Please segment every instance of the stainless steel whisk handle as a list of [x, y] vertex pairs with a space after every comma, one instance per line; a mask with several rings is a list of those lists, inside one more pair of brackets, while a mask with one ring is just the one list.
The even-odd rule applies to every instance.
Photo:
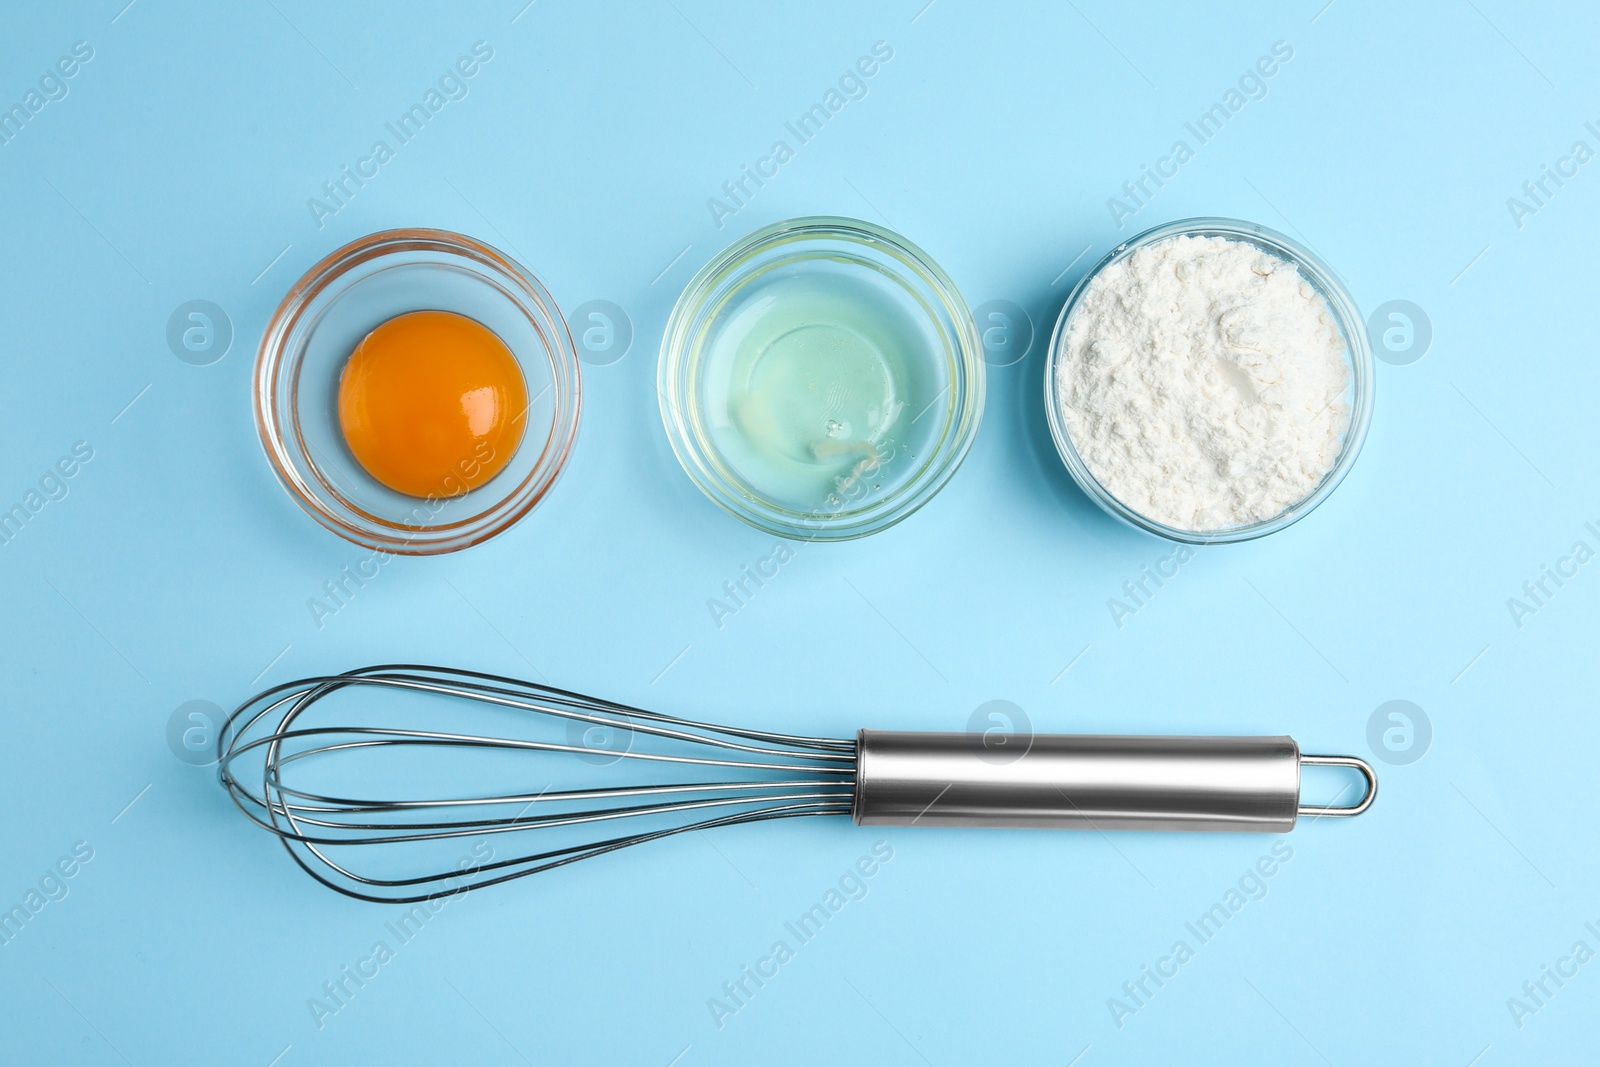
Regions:
[[[859, 730], [852, 818], [859, 825], [1251, 832], [1289, 832], [1299, 816], [1354, 816], [1370, 808], [1378, 789], [1372, 766], [1357, 757], [1302, 755], [1296, 742], [1288, 736], [1228, 737], [1085, 735], [1013, 735], [1008, 743], [995, 744], [994, 735], [897, 731]], [[1350, 806], [1305, 806], [1300, 803], [1301, 767], [1307, 764], [1355, 768], [1365, 779], [1364, 796]]]

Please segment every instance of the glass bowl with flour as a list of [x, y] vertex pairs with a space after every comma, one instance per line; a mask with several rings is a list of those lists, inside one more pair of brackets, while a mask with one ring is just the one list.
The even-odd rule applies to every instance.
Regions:
[[1371, 415], [1372, 359], [1358, 308], [1332, 271], [1317, 256], [1276, 231], [1237, 219], [1203, 218], [1178, 221], [1147, 231], [1112, 250], [1073, 290], [1057, 322], [1045, 368], [1046, 409], [1057, 450], [1079, 486], [1108, 513], [1134, 527], [1176, 541], [1199, 544], [1246, 541], [1285, 528], [1319, 506], [1346, 475], [1360, 451]]

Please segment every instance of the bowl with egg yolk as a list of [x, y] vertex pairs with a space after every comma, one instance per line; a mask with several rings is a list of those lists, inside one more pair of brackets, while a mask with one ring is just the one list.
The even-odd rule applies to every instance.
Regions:
[[255, 415], [266, 456], [288, 493], [314, 519], [350, 541], [389, 553], [423, 555], [459, 550], [493, 536], [524, 517], [545, 497], [566, 464], [576, 436], [581, 393], [577, 357], [566, 325], [552, 298], [534, 275], [502, 252], [472, 238], [440, 230], [409, 229], [377, 232], [339, 249], [314, 266], [285, 296], [263, 335], [255, 372]]

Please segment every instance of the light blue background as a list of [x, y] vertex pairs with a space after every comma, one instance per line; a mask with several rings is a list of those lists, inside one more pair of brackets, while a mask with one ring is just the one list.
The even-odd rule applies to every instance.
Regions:
[[[0, 105], [9, 106], [80, 39], [95, 56], [0, 154], [0, 506], [16, 503], [77, 440], [95, 457], [1, 552], [0, 904], [9, 909], [78, 840], [95, 856], [0, 953], [1, 1059], [12, 1064], [673, 1063], [1550, 1063], [1589, 1060], [1600, 1036], [1600, 962], [1590, 962], [1519, 1029], [1506, 1002], [1600, 923], [1595, 793], [1598, 563], [1590, 563], [1519, 629], [1505, 603], [1600, 520], [1593, 318], [1600, 162], [1592, 162], [1518, 228], [1505, 202], [1600, 120], [1595, 18], [1574, 5], [1348, 0], [1131, 10], [1106, 2], [1006, 7], [952, 0], [762, 8], [710, 0], [427, 4], [93, 2], [6, 5], [0, 36]], [[1433, 721], [1433, 747], [1411, 766], [1381, 764], [1383, 795], [1367, 817], [1297, 829], [1292, 861], [1119, 1030], [1107, 1005], [1273, 844], [1263, 837], [864, 830], [824, 819], [744, 828], [634, 850], [455, 901], [320, 1030], [306, 1000], [370, 949], [391, 913], [317, 888], [163, 740], [169, 714], [191, 698], [226, 704], [289, 677], [409, 658], [526, 675], [694, 717], [845, 736], [861, 725], [961, 729], [983, 701], [1014, 700], [1043, 731], [1292, 733], [1309, 750], [1368, 754], [1366, 720], [1385, 700], [1414, 700]], [[1362, 308], [1409, 298], [1431, 316], [1435, 341], [1420, 363], [1378, 367], [1376, 421], [1355, 472], [1315, 516], [1263, 542], [1204, 551], [1119, 629], [1106, 602], [1169, 548], [1108, 520], [1072, 486], [1050, 447], [1039, 396], [1043, 340], [1071, 285], [1118, 240], [1150, 225], [1199, 213], [1246, 217], [1303, 237], [1342, 273]], [[458, 229], [508, 248], [541, 276], [564, 308], [604, 298], [628, 309], [637, 337], [620, 363], [584, 367], [584, 418], [571, 468], [537, 513], [492, 542], [446, 558], [397, 560], [319, 630], [306, 601], [364, 553], [316, 526], [275, 484], [248, 410], [253, 351], [270, 312], [299, 273], [348, 239], [402, 224]], [[986, 418], [970, 459], [938, 498], [900, 527], [856, 543], [808, 546], [719, 631], [705, 601], [772, 544], [702, 499], [671, 457], [655, 407], [655, 347], [677, 291], [715, 250], [757, 225], [820, 212], [884, 221], [930, 251], [974, 304], [1007, 298], [1028, 309], [1041, 335], [1024, 363], [990, 370]], [[495, 58], [321, 230], [305, 203], [479, 39]], [[705, 204], [879, 39], [895, 57], [723, 230]], [[1280, 39], [1294, 59], [1121, 230], [1105, 203]], [[706, 1004], [881, 837], [895, 858], [721, 1030]], [[236, 333], [227, 357], [205, 368], [179, 362], [163, 337], [169, 312], [196, 297], [224, 307]]]

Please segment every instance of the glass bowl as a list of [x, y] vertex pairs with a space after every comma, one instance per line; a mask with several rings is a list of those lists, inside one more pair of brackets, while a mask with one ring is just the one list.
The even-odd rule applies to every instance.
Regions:
[[[1060, 456], [1079, 487], [1106, 512], [1129, 526], [1173, 541], [1200, 545], [1246, 541], [1282, 530], [1308, 515], [1334, 491], [1353, 465], [1363, 445], [1372, 415], [1374, 368], [1363, 319], [1352, 297], [1333, 270], [1312, 252], [1278, 231], [1242, 220], [1206, 217], [1180, 220], [1147, 230], [1114, 248], [1081, 279], [1070, 294], [1060, 314], [1051, 339], [1044, 370], [1045, 404], [1051, 434]], [[1325, 298], [1344, 341], [1346, 360], [1350, 373], [1346, 398], [1351, 416], [1336, 461], [1309, 495], [1272, 518], [1240, 525], [1202, 531], [1175, 528], [1137, 512], [1112, 495], [1089, 470], [1072, 441], [1056, 386], [1057, 363], [1063, 356], [1073, 314], [1093, 279], [1107, 267], [1126, 258], [1141, 248], [1177, 236], [1219, 237], [1246, 242], [1295, 265], [1302, 276]]]
[[968, 306], [949, 277], [919, 248], [883, 227], [850, 218], [814, 217], [784, 221], [753, 232], [720, 252], [696, 274], [679, 298], [665, 327], [658, 373], [658, 395], [667, 437], [686, 473], [717, 505], [751, 525], [779, 536], [807, 540], [843, 540], [875, 533], [901, 521], [932, 498], [952, 476], [974, 441], [982, 413], [985, 381], [980, 337]]
[[[566, 465], [576, 435], [580, 404], [579, 367], [567, 327], [550, 294], [529, 271], [491, 246], [459, 234], [433, 229], [396, 229], [367, 235], [326, 256], [289, 290], [265, 330], [255, 367], [254, 413], [266, 456], [290, 496], [318, 522], [354, 543], [395, 554], [428, 555], [458, 550], [482, 541], [509, 527], [539, 503]], [[456, 312], [487, 326], [508, 346], [519, 364], [530, 399], [521, 441], [509, 463], [489, 481], [464, 493], [442, 482], [436, 495], [417, 498], [386, 487], [365, 471], [348, 449], [338, 423], [337, 396], [340, 373], [352, 350], [374, 327], [400, 314], [424, 309]]]

